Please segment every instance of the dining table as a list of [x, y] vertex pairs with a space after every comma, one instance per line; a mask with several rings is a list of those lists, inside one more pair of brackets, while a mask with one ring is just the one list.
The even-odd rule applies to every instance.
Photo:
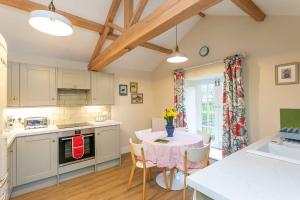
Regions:
[[[182, 190], [184, 187], [184, 176], [183, 172], [184, 166], [184, 157], [180, 151], [184, 148], [198, 148], [203, 147], [203, 139], [199, 134], [195, 133], [188, 132], [184, 130], [180, 129], [175, 129], [173, 137], [167, 137], [167, 131], [159, 131], [151, 132], [149, 131], [144, 134], [140, 132], [136, 134], [137, 138], [142, 141], [142, 145], [145, 151], [145, 156], [146, 160], [150, 161], [156, 164], [158, 168], [178, 169], [174, 174], [172, 187], [171, 190]], [[157, 175], [156, 180], [157, 184], [163, 188], [167, 189], [162, 173]], [[187, 164], [188, 168], [202, 168], [202, 163], [196, 163], [188, 162]], [[168, 169], [167, 174], [167, 180], [171, 179], [170, 178], [170, 172]]]

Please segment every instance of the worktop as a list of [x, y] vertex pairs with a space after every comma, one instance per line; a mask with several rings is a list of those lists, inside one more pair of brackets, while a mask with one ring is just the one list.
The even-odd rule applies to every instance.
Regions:
[[60, 132], [69, 131], [87, 128], [96, 128], [110, 126], [120, 125], [121, 123], [116, 121], [110, 120], [106, 120], [108, 121], [100, 122], [88, 122], [92, 125], [88, 126], [79, 127], [60, 129], [56, 127], [58, 126], [52, 125], [48, 126], [47, 128], [31, 129], [26, 130], [23, 128], [16, 128], [9, 131], [4, 132], [3, 135], [7, 137], [7, 141], [8, 147], [10, 146], [16, 137], [20, 137], [36, 135], [42, 134], [55, 133]]
[[259, 141], [238, 152], [231, 155], [221, 161], [219, 161], [204, 169], [203, 169], [187, 178], [187, 184], [199, 192], [213, 199], [220, 200], [281, 200], [286, 199], [293, 200], [300, 199], [300, 165], [261, 156], [249, 153], [245, 150], [253, 148], [268, 142], [273, 138], [268, 138]]

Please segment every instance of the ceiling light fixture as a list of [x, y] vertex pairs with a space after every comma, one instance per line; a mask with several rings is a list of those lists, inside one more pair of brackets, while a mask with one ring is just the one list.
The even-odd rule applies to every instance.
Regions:
[[35, 10], [31, 12], [30, 16], [29, 23], [32, 27], [41, 32], [56, 36], [67, 36], [72, 34], [73, 30], [71, 22], [65, 17], [55, 12], [55, 7], [53, 3], [53, 0], [50, 1], [49, 7], [48, 5], [49, 10]]
[[188, 59], [184, 54], [179, 51], [179, 49], [177, 41], [177, 24], [176, 27], [176, 47], [175, 52], [174, 52], [167, 58], [167, 62], [172, 63], [182, 63], [187, 61]]

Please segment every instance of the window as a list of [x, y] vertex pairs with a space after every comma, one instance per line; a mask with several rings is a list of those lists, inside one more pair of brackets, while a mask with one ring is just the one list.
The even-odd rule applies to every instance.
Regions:
[[222, 145], [222, 136], [223, 130], [222, 126], [223, 122], [222, 96], [223, 86], [223, 79], [222, 75], [217, 75], [213, 77], [198, 78], [196, 79], [185, 79], [185, 101], [187, 120], [187, 124], [188, 130], [192, 132], [196, 132], [200, 131], [209, 133], [211, 135], [212, 139], [211, 147], [217, 149], [221, 149]]

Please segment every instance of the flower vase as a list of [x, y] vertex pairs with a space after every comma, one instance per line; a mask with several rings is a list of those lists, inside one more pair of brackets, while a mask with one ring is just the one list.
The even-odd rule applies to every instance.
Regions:
[[167, 123], [166, 128], [167, 133], [167, 137], [173, 137], [174, 132], [175, 128], [173, 124], [174, 123]]

